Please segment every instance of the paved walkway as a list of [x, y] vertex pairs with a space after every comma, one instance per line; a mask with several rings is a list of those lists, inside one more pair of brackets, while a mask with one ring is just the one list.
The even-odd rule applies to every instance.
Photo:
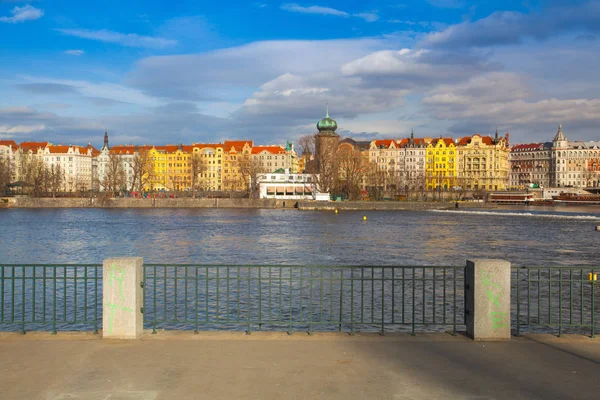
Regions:
[[186, 332], [149, 335], [138, 341], [100, 340], [91, 335], [29, 333], [25, 335], [0, 333], [0, 399], [21, 399], [151, 400], [156, 399], [384, 399], [400, 400], [417, 399], [511, 399], [600, 399], [600, 340], [577, 336], [559, 339], [548, 335], [539, 335], [513, 339], [509, 342], [482, 343], [443, 334], [408, 336], [350, 336], [338, 334], [295, 335], [254, 333], [250, 336], [236, 333], [205, 333], [198, 335]]

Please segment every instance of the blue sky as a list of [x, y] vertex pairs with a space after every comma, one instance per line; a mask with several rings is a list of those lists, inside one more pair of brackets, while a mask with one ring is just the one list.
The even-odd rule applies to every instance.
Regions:
[[205, 2], [191, 1], [168, 2], [153, 0], [86, 2], [71, 0], [0, 0], [0, 138], [18, 141], [44, 139], [63, 144], [100, 144], [105, 128], [110, 132], [112, 143], [193, 143], [248, 138], [258, 143], [279, 143], [313, 133], [327, 103], [342, 135], [361, 139], [406, 137], [413, 128], [417, 136], [463, 136], [475, 133], [510, 132], [512, 143], [550, 140], [561, 122], [569, 139], [600, 140], [600, 79], [596, 70], [600, 60], [600, 2], [587, 0], [487, 1], [448, 0], [294, 1]]

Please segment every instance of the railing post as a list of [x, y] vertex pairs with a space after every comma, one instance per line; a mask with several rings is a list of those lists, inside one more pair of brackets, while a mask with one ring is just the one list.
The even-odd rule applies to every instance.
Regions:
[[125, 257], [121, 258], [111, 258], [103, 261], [103, 338], [128, 339], [136, 339], [140, 337], [143, 331], [143, 294], [142, 281], [143, 259], [139, 257]]
[[510, 329], [511, 311], [510, 307], [511, 287], [511, 265], [508, 261], [493, 259], [475, 259], [467, 261], [465, 280], [466, 285], [465, 289], [466, 301], [465, 307], [466, 313], [465, 318], [468, 335], [475, 340], [509, 340], [511, 333]]

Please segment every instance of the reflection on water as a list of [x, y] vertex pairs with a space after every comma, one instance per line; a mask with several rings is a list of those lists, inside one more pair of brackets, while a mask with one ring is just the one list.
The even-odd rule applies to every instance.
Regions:
[[[600, 207], [503, 207], [497, 210], [484, 211], [454, 210], [446, 212], [391, 212], [377, 211], [331, 213], [288, 210], [166, 209], [150, 209], [114, 210], [96, 209], [0, 210], [0, 258], [2, 263], [99, 263], [105, 258], [117, 256], [143, 256], [146, 261], [170, 263], [344, 265], [464, 265], [465, 259], [475, 257], [504, 258], [518, 265], [597, 265], [597, 247], [600, 242], [600, 233], [594, 231], [594, 225], [600, 225]], [[367, 223], [361, 219], [367, 214]]]

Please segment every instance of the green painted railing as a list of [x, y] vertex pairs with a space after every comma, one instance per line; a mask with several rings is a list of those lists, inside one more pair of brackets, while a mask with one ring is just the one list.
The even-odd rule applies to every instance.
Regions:
[[28, 329], [37, 329], [50, 330], [55, 333], [59, 330], [93, 330], [96, 334], [101, 324], [102, 282], [102, 264], [66, 264], [54, 265], [32, 264], [0, 264], [0, 327], [4, 326], [10, 330], [20, 330], [23, 334]]
[[595, 338], [595, 332], [600, 326], [600, 305], [597, 300], [600, 281], [600, 268], [578, 267], [525, 267], [512, 269], [512, 323], [518, 337], [523, 331], [532, 332], [556, 332], [559, 336], [563, 333], [589, 331], [591, 336]]
[[464, 327], [464, 267], [324, 266], [233, 266], [144, 264], [144, 323], [155, 332], [159, 328], [200, 330], [213, 329], [244, 329], [248, 333], [255, 330], [306, 331], [310, 333], [314, 331], [377, 331], [381, 333], [406, 330], [413, 334], [417, 331], [448, 329], [455, 335], [458, 327]]

